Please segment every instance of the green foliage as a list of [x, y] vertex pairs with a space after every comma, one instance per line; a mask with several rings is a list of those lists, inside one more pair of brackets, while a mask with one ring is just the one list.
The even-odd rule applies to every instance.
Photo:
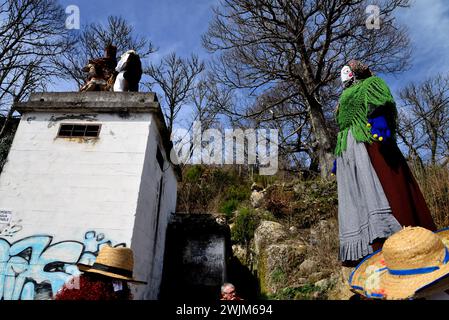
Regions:
[[207, 213], [218, 212], [226, 214], [230, 219], [233, 213], [241, 202], [249, 199], [250, 195], [250, 184], [247, 176], [242, 175], [234, 168], [214, 167], [199, 165], [187, 166], [184, 168], [182, 181], [178, 185], [178, 212], [201, 213]]
[[250, 190], [248, 186], [244, 185], [240, 185], [236, 186], [231, 186], [226, 190], [226, 194], [225, 198], [228, 200], [230, 199], [234, 199], [240, 201], [248, 200], [250, 197]]
[[239, 204], [239, 201], [235, 199], [231, 199], [229, 200], [225, 200], [225, 201], [221, 203], [219, 210], [220, 213], [224, 213], [228, 219], [231, 219], [233, 216], [234, 212], [237, 208]]
[[286, 275], [284, 271], [279, 267], [277, 267], [271, 274], [272, 281], [275, 283], [281, 283], [285, 282], [286, 279]]
[[220, 203], [220, 207], [219, 209], [220, 213], [224, 213], [227, 217], [229, 219], [233, 217], [234, 212], [238, 207], [240, 203], [244, 201], [249, 199], [250, 195], [250, 190], [249, 186], [245, 185], [232, 185], [225, 190], [222, 202]]
[[231, 232], [231, 238], [234, 243], [239, 243], [245, 245], [249, 243], [254, 236], [254, 233], [259, 223], [259, 220], [256, 214], [248, 208], [244, 207], [239, 210], [237, 215], [235, 218], [234, 225]]
[[204, 172], [204, 167], [196, 165], [189, 168], [187, 168], [187, 169], [184, 176], [185, 181], [191, 183], [199, 182], [200, 179]]
[[265, 188], [275, 183], [278, 179], [276, 176], [255, 175], [254, 175], [253, 180], [256, 183], [260, 185], [264, 188]]

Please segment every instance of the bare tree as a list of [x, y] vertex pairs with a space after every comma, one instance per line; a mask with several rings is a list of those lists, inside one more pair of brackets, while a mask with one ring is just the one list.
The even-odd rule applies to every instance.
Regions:
[[268, 90], [258, 97], [254, 105], [249, 110], [251, 114], [256, 115], [253, 122], [255, 127], [266, 127], [279, 130], [279, 149], [280, 163], [283, 170], [303, 171], [304, 168], [315, 171], [317, 170], [318, 162], [316, 155], [316, 145], [308, 119], [308, 114], [302, 100], [297, 98], [295, 88], [285, 83], [280, 84]]
[[398, 134], [404, 144], [409, 150], [408, 155], [410, 159], [417, 160], [422, 166], [423, 162], [423, 158], [433, 165], [444, 162], [449, 156], [449, 76], [438, 75], [425, 81], [421, 84], [411, 84], [402, 90], [400, 94], [403, 104], [402, 111], [400, 117]]
[[45, 89], [46, 85], [51, 82], [52, 77], [60, 75], [59, 69], [53, 64], [53, 57], [58, 55], [70, 48], [71, 43], [68, 39], [68, 31], [65, 27], [65, 12], [56, 0], [8, 0], [0, 2], [0, 111], [0, 115], [5, 118], [0, 129], [0, 138], [6, 133], [6, 129], [15, 111], [12, 103], [25, 99], [29, 93], [39, 88]]
[[163, 58], [158, 65], [152, 64], [143, 72], [150, 76], [152, 80], [146, 84], [150, 89], [155, 85], [159, 86], [164, 94], [165, 105], [164, 106], [164, 114], [168, 123], [168, 129], [171, 134], [174, 122], [184, 104], [189, 101], [197, 78], [204, 70], [205, 66], [204, 62], [200, 61], [197, 56], [193, 55], [189, 58], [185, 59], [178, 57], [175, 53], [171, 53]]
[[[258, 94], [283, 83], [294, 87], [293, 96], [301, 100], [313, 133], [322, 176], [328, 176], [332, 164], [334, 140], [328, 129], [329, 123], [339, 90], [337, 86], [340, 68], [351, 58], [361, 59], [376, 71], [398, 72], [407, 67], [410, 53], [409, 42], [405, 29], [398, 26], [393, 14], [397, 8], [409, 6], [409, 0], [375, 1], [351, 0], [222, 0], [220, 7], [215, 9], [215, 17], [203, 39], [203, 44], [210, 52], [217, 53], [216, 62], [213, 69], [223, 84], [236, 89], [250, 89], [252, 93]], [[381, 30], [368, 30], [367, 25], [368, 15], [365, 14], [367, 6], [377, 4], [380, 9]], [[247, 112], [242, 116], [253, 117], [253, 113]], [[266, 109], [274, 107], [267, 104]], [[288, 95], [281, 99], [290, 99]]]
[[84, 27], [81, 32], [73, 36], [76, 45], [72, 49], [65, 52], [62, 57], [58, 57], [57, 63], [64, 72], [65, 78], [73, 81], [79, 88], [85, 83], [85, 75], [81, 70], [87, 63], [89, 59], [104, 57], [105, 49], [110, 43], [117, 47], [117, 54], [120, 55], [129, 50], [133, 49], [139, 54], [141, 58], [146, 58], [156, 50], [150, 40], [144, 37], [137, 35], [133, 27], [124, 18], [115, 16], [109, 16], [106, 25], [96, 23], [92, 23]]

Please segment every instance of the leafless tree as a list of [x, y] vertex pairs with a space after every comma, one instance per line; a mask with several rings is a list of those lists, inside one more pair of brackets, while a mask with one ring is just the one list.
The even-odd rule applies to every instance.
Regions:
[[26, 98], [29, 93], [39, 88], [45, 88], [47, 84], [51, 82], [52, 77], [60, 75], [59, 69], [55, 67], [53, 61], [54, 57], [69, 49], [71, 45], [68, 35], [69, 31], [65, 27], [65, 12], [56, 0], [8, 0], [0, 2], [0, 115], [5, 118], [0, 129], [0, 138], [5, 134], [9, 123], [14, 114], [13, 102], [20, 101]]
[[193, 55], [189, 58], [182, 58], [177, 56], [176, 53], [171, 53], [163, 58], [158, 65], [152, 64], [143, 72], [153, 80], [146, 84], [150, 89], [155, 85], [160, 87], [164, 95], [165, 106], [163, 104], [164, 114], [168, 123], [168, 129], [171, 134], [175, 119], [186, 102], [191, 99], [192, 91], [195, 85], [195, 81], [200, 74], [205, 70], [205, 64], [197, 56]]
[[221, 103], [219, 93], [214, 86], [209, 83], [206, 79], [201, 79], [192, 87], [191, 95], [189, 100], [193, 108], [192, 121], [198, 121], [202, 124], [202, 129], [206, 130], [215, 124], [217, 120], [217, 114], [218, 112], [217, 103]]
[[398, 131], [398, 135], [403, 143], [408, 149], [408, 155], [410, 159], [416, 160], [422, 165], [425, 160], [434, 165], [440, 163], [444, 163], [449, 156], [449, 76], [438, 75], [427, 80], [420, 84], [411, 84], [402, 90], [400, 94], [403, 105], [399, 120], [400, 127]]
[[[290, 95], [285, 95], [272, 105], [266, 105], [267, 110], [293, 97], [301, 101], [308, 116], [308, 121], [313, 133], [322, 176], [328, 176], [333, 158], [334, 138], [328, 130], [339, 89], [338, 84], [339, 70], [351, 58], [362, 60], [378, 72], [398, 72], [407, 67], [410, 55], [409, 40], [405, 29], [398, 25], [393, 14], [397, 8], [409, 6], [409, 0], [375, 1], [353, 0], [221, 0], [221, 6], [215, 9], [215, 17], [203, 39], [204, 46], [216, 56], [213, 70], [224, 85], [237, 89], [249, 89], [253, 94], [257, 95], [275, 86], [286, 85], [294, 88]], [[380, 30], [371, 30], [366, 27], [371, 18], [366, 12], [367, 5], [377, 5], [380, 9]], [[240, 115], [247, 117], [256, 117], [260, 114], [253, 114], [247, 110]]]
[[89, 59], [104, 57], [105, 49], [110, 43], [117, 47], [117, 53], [119, 56], [125, 52], [132, 49], [136, 51], [143, 60], [156, 50], [150, 40], [142, 36], [137, 35], [134, 29], [127, 20], [121, 17], [113, 16], [109, 16], [106, 24], [94, 23], [84, 26], [78, 34], [73, 35], [73, 39], [76, 44], [72, 49], [65, 52], [62, 57], [58, 57], [57, 62], [60, 67], [64, 72], [65, 78], [75, 82], [78, 88], [84, 84], [86, 75], [81, 70], [87, 63]]

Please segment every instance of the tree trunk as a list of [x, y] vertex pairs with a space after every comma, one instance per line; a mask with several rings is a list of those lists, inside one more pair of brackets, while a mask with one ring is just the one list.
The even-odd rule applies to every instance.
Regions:
[[327, 129], [327, 124], [323, 113], [321, 104], [313, 98], [309, 99], [310, 113], [309, 111], [313, 131], [317, 145], [317, 150], [320, 167], [321, 177], [325, 179], [329, 178], [332, 168], [332, 164], [334, 159], [333, 146], [329, 132]]
[[7, 130], [7, 128], [10, 122], [15, 111], [15, 110], [14, 106], [11, 106], [10, 110], [9, 110], [7, 115], [4, 120], [4, 122], [0, 130], [0, 138], [1, 138], [6, 134]]

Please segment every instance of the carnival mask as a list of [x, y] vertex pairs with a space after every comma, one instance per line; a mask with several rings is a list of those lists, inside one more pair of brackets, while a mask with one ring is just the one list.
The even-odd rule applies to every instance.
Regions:
[[347, 87], [353, 82], [354, 78], [354, 73], [349, 66], [344, 66], [341, 71], [341, 77], [342, 83], [345, 88]]

